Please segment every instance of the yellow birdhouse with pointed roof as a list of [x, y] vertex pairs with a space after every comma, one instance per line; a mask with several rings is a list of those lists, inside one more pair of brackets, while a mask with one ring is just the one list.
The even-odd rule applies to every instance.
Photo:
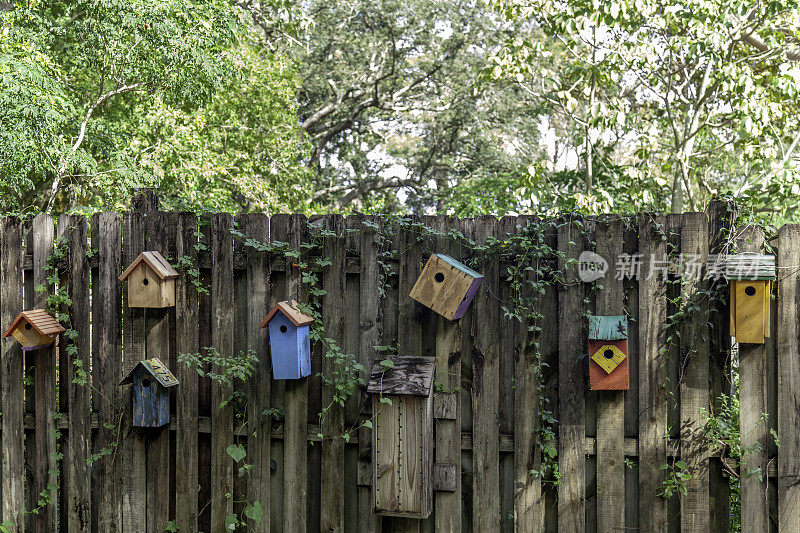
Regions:
[[178, 273], [158, 251], [145, 251], [139, 255], [133, 263], [120, 275], [119, 280], [127, 282], [127, 299], [129, 307], [140, 308], [162, 308], [175, 306], [175, 283]]
[[740, 343], [762, 344], [770, 336], [771, 320], [771, 299], [773, 282], [776, 278], [775, 257], [770, 255], [738, 254], [726, 257], [725, 274], [730, 283], [730, 333]]
[[35, 309], [21, 312], [4, 334], [4, 338], [12, 336], [21, 344], [23, 351], [32, 350], [52, 344], [55, 340], [59, 333], [65, 332], [65, 328], [53, 317], [45, 311], [41, 309]]

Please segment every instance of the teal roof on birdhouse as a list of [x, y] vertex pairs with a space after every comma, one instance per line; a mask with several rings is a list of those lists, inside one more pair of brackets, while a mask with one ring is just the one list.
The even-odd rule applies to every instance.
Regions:
[[589, 315], [589, 334], [588, 338], [591, 340], [603, 340], [614, 341], [627, 339], [628, 335], [627, 328], [627, 316], [593, 316]]
[[133, 375], [136, 369], [141, 366], [150, 373], [157, 382], [167, 388], [180, 384], [176, 378], [158, 358], [151, 358], [151, 359], [143, 360], [138, 363], [119, 384], [120, 385], [131, 383], [133, 379]]
[[472, 269], [468, 267], [462, 263], [449, 256], [445, 254], [438, 253], [433, 255], [435, 255], [443, 260], [455, 268], [474, 278], [483, 278], [483, 275]]

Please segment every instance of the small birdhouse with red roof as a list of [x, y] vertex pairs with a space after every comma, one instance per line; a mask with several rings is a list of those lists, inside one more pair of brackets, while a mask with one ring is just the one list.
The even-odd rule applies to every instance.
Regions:
[[155, 428], [170, 424], [170, 409], [169, 388], [176, 386], [179, 382], [164, 364], [156, 357], [139, 362], [118, 385], [132, 384], [132, 426]]
[[314, 322], [314, 318], [300, 311], [297, 301], [289, 300], [277, 303], [259, 325], [263, 328], [269, 326], [269, 333], [273, 375], [273, 379], [298, 379], [310, 375], [311, 370], [310, 355], [310, 325]]
[[627, 316], [589, 316], [589, 337], [588, 346], [590, 385], [590, 390], [629, 390], [628, 341]]
[[413, 299], [449, 320], [459, 319], [463, 317], [483, 281], [483, 276], [474, 270], [445, 254], [432, 254], [428, 260], [409, 295]]
[[12, 336], [21, 344], [24, 351], [32, 350], [52, 344], [58, 335], [66, 330], [57, 320], [42, 309], [35, 309], [28, 311], [22, 311], [6, 331], [3, 338]]
[[127, 282], [127, 299], [129, 307], [140, 308], [162, 308], [175, 306], [175, 283], [178, 273], [158, 251], [146, 251], [141, 253], [131, 265], [120, 275], [119, 280]]

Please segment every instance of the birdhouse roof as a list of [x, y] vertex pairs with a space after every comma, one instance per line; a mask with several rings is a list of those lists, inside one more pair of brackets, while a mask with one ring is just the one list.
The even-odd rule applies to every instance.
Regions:
[[483, 275], [472, 269], [468, 267], [462, 263], [447, 255], [438, 253], [433, 255], [435, 255], [455, 268], [474, 278], [483, 278]]
[[772, 280], [776, 279], [776, 261], [774, 255], [767, 255], [743, 253], [731, 255], [724, 257], [724, 268], [723, 273], [728, 280]]
[[298, 327], [310, 324], [314, 322], [314, 318], [302, 312], [297, 308], [298, 304], [295, 300], [278, 302], [272, 309], [260, 324], [261, 328], [265, 328], [279, 311], [285, 315], [294, 325]]
[[589, 315], [589, 333], [588, 338], [591, 340], [607, 340], [611, 341], [620, 340], [628, 339], [627, 324], [627, 316], [599, 316]]
[[42, 309], [34, 309], [21, 312], [5, 332], [3, 337], [9, 337], [15, 329], [19, 326], [22, 321], [28, 322], [40, 335], [52, 335], [67, 331], [57, 320]]
[[118, 385], [121, 385], [133, 382], [133, 375], [137, 368], [142, 367], [149, 372], [156, 381], [163, 386], [168, 388], [179, 384], [178, 380], [175, 377], [163, 363], [157, 358], [150, 358], [152, 359], [143, 360], [136, 364], [132, 370], [127, 375]]
[[162, 280], [173, 279], [178, 277], [178, 273], [160, 253], [156, 251], [146, 251], [141, 253], [125, 271], [119, 277], [119, 281], [125, 281], [133, 271], [138, 267], [141, 262], [145, 262]]
[[373, 394], [387, 394], [425, 396], [429, 395], [431, 391], [435, 369], [435, 359], [431, 357], [403, 356], [392, 358], [393, 366], [386, 366], [380, 362], [375, 364], [372, 369], [368, 385], [367, 392]]

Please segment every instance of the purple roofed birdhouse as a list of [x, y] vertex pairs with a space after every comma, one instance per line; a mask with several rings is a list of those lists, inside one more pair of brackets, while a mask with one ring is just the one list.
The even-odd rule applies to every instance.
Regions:
[[410, 297], [441, 315], [450, 320], [462, 318], [482, 283], [483, 279], [482, 275], [449, 256], [442, 254], [432, 254], [429, 259], [411, 291]]
[[314, 321], [313, 317], [301, 312], [296, 301], [283, 301], [276, 304], [260, 324], [262, 328], [269, 326], [269, 333], [273, 375], [273, 379], [298, 379], [310, 375], [311, 370], [310, 357], [310, 326]]

